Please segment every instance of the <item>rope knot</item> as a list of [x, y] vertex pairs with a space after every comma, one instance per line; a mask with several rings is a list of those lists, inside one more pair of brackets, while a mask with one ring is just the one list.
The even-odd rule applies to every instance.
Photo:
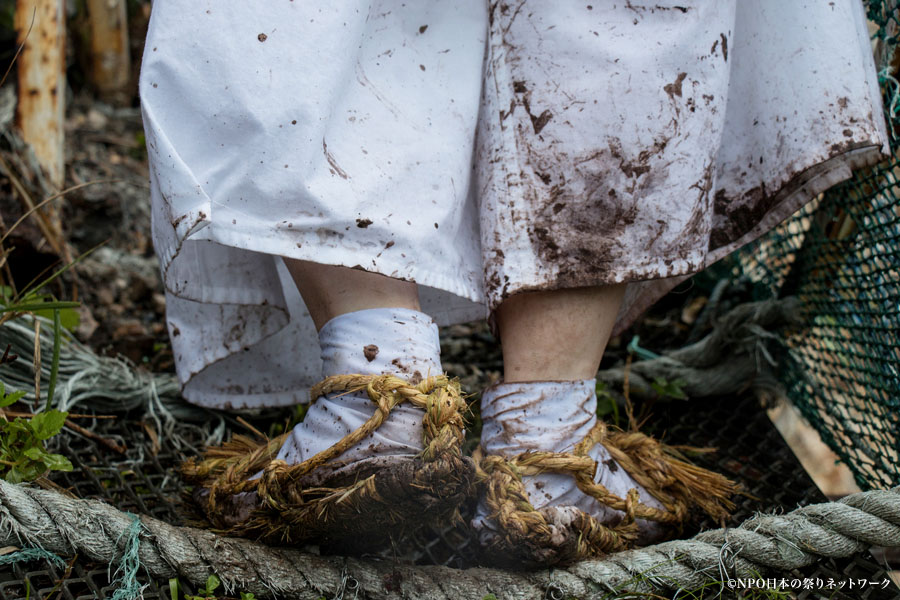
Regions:
[[[511, 458], [484, 455], [480, 448], [472, 455], [478, 465], [477, 479], [484, 487], [484, 501], [491, 517], [499, 521], [500, 533], [495, 544], [505, 551], [515, 552], [525, 547], [551, 549], [566, 555], [562, 562], [582, 559], [628, 548], [637, 540], [639, 533], [638, 519], [663, 523], [678, 528], [687, 518], [690, 506], [697, 506], [714, 516], [733, 506], [727, 499], [735, 490], [734, 484], [719, 475], [680, 460], [674, 456], [674, 450], [639, 432], [610, 431], [606, 424], [599, 420], [570, 453], [528, 451]], [[580, 491], [593, 498], [599, 503], [622, 513], [621, 521], [613, 524], [602, 523], [582, 511], [574, 518], [553, 508], [535, 509], [527, 495], [522, 477], [541, 473], [563, 473], [571, 475]], [[622, 498], [594, 480], [599, 464], [588, 455], [595, 444], [602, 444], [612, 457], [638, 484], [663, 505], [662, 510], [641, 502], [639, 490], [632, 487]], [[573, 550], [563, 539], [576, 539]], [[567, 538], [559, 532], [565, 530], [571, 535]]]
[[[458, 516], [458, 505], [469, 493], [474, 477], [474, 464], [462, 456], [464, 400], [458, 382], [440, 374], [413, 383], [392, 375], [351, 374], [328, 377], [311, 389], [312, 401], [323, 396], [364, 393], [375, 407], [369, 420], [328, 448], [294, 465], [275, 458], [289, 432], [263, 443], [236, 436], [220, 448], [209, 449], [202, 463], [187, 463], [183, 473], [201, 486], [203, 496], [197, 497], [210, 520], [236, 534], [281, 541], [313, 539], [322, 534], [361, 543], [358, 532], [364, 531], [374, 540], [389, 532], [412, 531], [426, 524]], [[385, 422], [392, 410], [405, 401], [422, 410], [424, 449], [417, 458], [399, 457], [397, 462], [353, 461], [344, 453], [359, 445]]]

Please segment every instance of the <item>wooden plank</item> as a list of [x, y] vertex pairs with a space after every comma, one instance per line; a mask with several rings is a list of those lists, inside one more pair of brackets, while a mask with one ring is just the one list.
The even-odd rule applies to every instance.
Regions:
[[125, 0], [87, 0], [87, 6], [91, 37], [91, 68], [90, 79], [95, 86], [101, 99], [112, 104], [123, 105], [130, 101], [129, 87], [131, 76], [127, 11]]

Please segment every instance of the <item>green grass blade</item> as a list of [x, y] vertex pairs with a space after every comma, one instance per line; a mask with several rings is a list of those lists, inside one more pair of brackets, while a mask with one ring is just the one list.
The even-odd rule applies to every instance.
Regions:
[[24, 312], [50, 309], [54, 310], [72, 308], [78, 308], [81, 303], [70, 301], [57, 301], [53, 302], [42, 302], [32, 303], [14, 304], [0, 308], [0, 314], [11, 312]]
[[53, 326], [54, 338], [50, 377], [47, 394], [47, 399], [45, 409], [49, 411], [52, 407], [53, 398], [57, 381], [60, 356], [61, 342], [62, 332], [60, 310], [56, 309], [53, 313]]
[[79, 263], [103, 245], [107, 243], [107, 240], [86, 251], [61, 268], [52, 275], [34, 286], [32, 289], [25, 289], [20, 292], [19, 297], [27, 296], [31, 292], [47, 286], [53, 281], [74, 266]]
[[68, 188], [57, 193], [43, 200], [22, 215], [6, 232], [0, 239], [0, 246], [4, 242], [11, 233], [25, 220], [33, 213], [49, 203], [65, 196], [70, 192], [92, 185], [103, 183], [112, 183], [124, 181], [120, 179], [109, 179], [105, 180], [98, 180], [85, 182]]
[[20, 300], [31, 294], [26, 294], [24, 290], [35, 290], [40, 288], [35, 286], [41, 281], [41, 278], [46, 276], [48, 272], [50, 272], [59, 265], [61, 264], [61, 260], [56, 260], [45, 268], [23, 287], [23, 293], [24, 295], [17, 294], [12, 298]]

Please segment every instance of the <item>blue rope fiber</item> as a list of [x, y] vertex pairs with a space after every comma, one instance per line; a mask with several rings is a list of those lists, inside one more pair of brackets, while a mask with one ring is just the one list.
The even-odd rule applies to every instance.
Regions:
[[641, 359], [646, 360], [653, 360], [661, 357], [662, 356], [639, 346], [639, 335], [634, 335], [627, 347], [627, 351]]
[[117, 540], [117, 545], [123, 536], [127, 536], [124, 549], [119, 560], [112, 585], [116, 589], [110, 600], [132, 600], [140, 597], [145, 586], [140, 584], [137, 579], [137, 574], [141, 566], [139, 555], [140, 541], [140, 534], [143, 528], [141, 521], [137, 515], [128, 513], [132, 520], [128, 528], [122, 532]]
[[65, 565], [65, 561], [60, 557], [53, 553], [40, 548], [27, 548], [16, 552], [0, 556], [0, 566], [21, 562], [25, 562], [44, 559], [57, 566], [61, 567]]

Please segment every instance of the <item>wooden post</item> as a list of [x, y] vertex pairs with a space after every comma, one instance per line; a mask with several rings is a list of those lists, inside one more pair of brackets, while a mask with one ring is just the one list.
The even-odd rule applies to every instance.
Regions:
[[[49, 185], [57, 191], [62, 191], [65, 177], [64, 129], [66, 84], [65, 69], [65, 0], [16, 0], [15, 23], [18, 42], [23, 48], [17, 62], [18, 96], [16, 123], [22, 133], [23, 140], [31, 146], [38, 162], [47, 176]], [[57, 205], [51, 203], [38, 210], [35, 216], [47, 241], [57, 254], [67, 263], [72, 261], [71, 253], [62, 233], [62, 223]], [[32, 210], [41, 198], [35, 200], [20, 188], [19, 193], [26, 210]]]
[[87, 0], [87, 9], [90, 26], [91, 42], [91, 68], [90, 79], [96, 87], [101, 99], [109, 103], [121, 105], [130, 102], [129, 92], [131, 63], [130, 58], [126, 0]]
[[16, 0], [15, 23], [19, 44], [25, 43], [17, 64], [19, 95], [16, 116], [16, 121], [25, 141], [31, 145], [39, 162], [46, 172], [52, 185], [57, 189], [61, 189], [64, 181], [64, 134], [65, 94], [65, 23], [64, 0]]

